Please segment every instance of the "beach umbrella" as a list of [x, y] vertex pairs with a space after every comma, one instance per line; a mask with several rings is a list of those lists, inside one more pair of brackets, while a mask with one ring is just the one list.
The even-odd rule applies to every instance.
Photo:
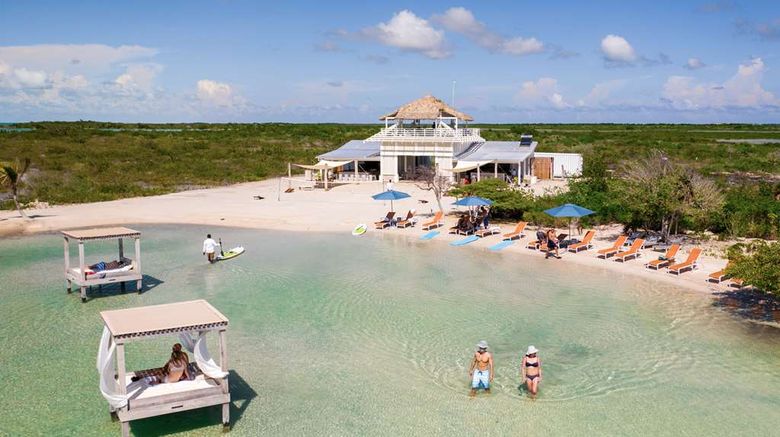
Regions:
[[391, 200], [391, 211], [394, 211], [393, 206], [393, 201], [402, 199], [410, 197], [410, 195], [406, 193], [398, 191], [392, 190], [388, 190], [381, 193], [371, 196], [375, 200]]
[[469, 196], [461, 199], [453, 203], [453, 205], [462, 206], [470, 206], [468, 207], [477, 206], [489, 206], [493, 204], [491, 200], [476, 196]]
[[[570, 218], [587, 216], [596, 212], [574, 204], [570, 204], [568, 203], [563, 205], [543, 211], [553, 217], [562, 218], [560, 217], [565, 217]], [[569, 220], [569, 236], [571, 236], [571, 220]]]

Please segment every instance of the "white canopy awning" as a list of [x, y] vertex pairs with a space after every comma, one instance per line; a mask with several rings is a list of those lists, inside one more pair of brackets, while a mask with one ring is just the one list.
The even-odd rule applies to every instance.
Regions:
[[292, 164], [298, 167], [311, 170], [322, 170], [338, 168], [351, 162], [352, 161], [332, 161], [320, 160], [316, 165]]
[[457, 165], [450, 170], [450, 171], [454, 173], [458, 173], [467, 171], [475, 169], [493, 161], [458, 161]]

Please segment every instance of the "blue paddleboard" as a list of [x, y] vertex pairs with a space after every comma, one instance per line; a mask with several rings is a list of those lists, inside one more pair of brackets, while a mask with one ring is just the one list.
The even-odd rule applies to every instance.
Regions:
[[420, 240], [429, 240], [435, 237], [440, 234], [440, 232], [435, 230], [434, 230], [425, 234], [420, 237]]
[[506, 240], [498, 243], [494, 245], [489, 247], [490, 250], [495, 251], [499, 251], [515, 243], [515, 241], [511, 240]]
[[463, 239], [455, 241], [448, 243], [452, 246], [462, 246], [478, 240], [480, 238], [475, 235], [470, 235]]

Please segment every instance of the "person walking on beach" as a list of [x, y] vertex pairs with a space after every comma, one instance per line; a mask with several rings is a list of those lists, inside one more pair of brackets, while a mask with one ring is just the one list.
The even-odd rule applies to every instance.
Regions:
[[542, 371], [541, 362], [538, 356], [538, 350], [532, 345], [528, 347], [526, 354], [523, 357], [521, 363], [521, 378], [525, 383], [528, 390], [534, 398], [538, 392], [538, 386], [542, 379]]
[[212, 240], [211, 234], [207, 234], [207, 236], [203, 243], [203, 250], [202, 248], [203, 255], [207, 256], [207, 258], [210, 263], [214, 263], [216, 260], [216, 248], [220, 246], [213, 238]]
[[493, 358], [491, 353], [487, 351], [488, 345], [486, 341], [482, 340], [477, 345], [477, 350], [474, 355], [469, 371], [469, 376], [472, 380], [471, 389], [469, 396], [474, 397], [479, 388], [483, 388], [486, 393], [490, 393], [490, 385], [493, 379]]

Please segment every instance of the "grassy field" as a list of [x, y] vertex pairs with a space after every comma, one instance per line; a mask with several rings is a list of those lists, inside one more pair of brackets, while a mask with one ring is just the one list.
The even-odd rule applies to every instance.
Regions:
[[[0, 161], [28, 157], [32, 159], [32, 168], [22, 200], [39, 200], [55, 204], [107, 200], [133, 196], [152, 195], [188, 189], [256, 180], [286, 173], [287, 162], [312, 163], [317, 155], [337, 147], [350, 139], [363, 139], [376, 132], [379, 125], [307, 124], [122, 124], [89, 122], [45, 122], [14, 125], [31, 131], [0, 130]], [[718, 143], [717, 139], [780, 138], [780, 125], [622, 125], [537, 124], [533, 125], [479, 125], [485, 138], [491, 140], [517, 139], [520, 133], [533, 133], [540, 144], [538, 150], [600, 154], [610, 166], [653, 149], [660, 149], [707, 174], [736, 173], [746, 172], [756, 174], [780, 173], [780, 144]], [[11, 207], [6, 201], [2, 207]]]

